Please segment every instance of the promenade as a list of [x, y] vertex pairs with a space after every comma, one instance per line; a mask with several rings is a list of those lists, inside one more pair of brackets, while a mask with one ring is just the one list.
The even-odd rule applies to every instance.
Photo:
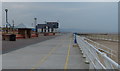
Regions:
[[78, 47], [72, 47], [73, 43], [72, 34], [64, 34], [64, 35], [56, 37], [52, 39], [44, 41], [39, 43], [33, 44], [17, 50], [6, 53], [2, 55], [2, 60], [3, 64], [2, 62], [3, 69], [32, 69], [30, 70], [39, 69], [87, 69], [89, 68], [89, 64], [85, 64], [84, 60]]
[[31, 45], [45, 41], [53, 38], [59, 36], [57, 35], [55, 36], [41, 36], [33, 38], [27, 39], [19, 39], [16, 41], [2, 41], [2, 54], [3, 54], [16, 50], [23, 48], [27, 46]]

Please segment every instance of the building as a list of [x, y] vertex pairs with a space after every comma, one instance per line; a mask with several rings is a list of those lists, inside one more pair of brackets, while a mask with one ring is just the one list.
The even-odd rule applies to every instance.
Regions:
[[18, 39], [27, 38], [38, 37], [38, 34], [36, 32], [34, 27], [29, 27], [23, 24], [19, 24], [19, 25], [14, 28], [16, 28], [18, 33], [16, 35], [17, 40]]
[[59, 24], [58, 22], [46, 22], [46, 24], [39, 24], [36, 26], [37, 30], [37, 32], [44, 33], [54, 33], [58, 32]]
[[18, 31], [18, 35], [16, 36], [22, 36], [24, 38], [31, 38], [32, 30], [32, 28], [31, 27], [27, 27], [27, 26], [23, 24], [20, 24], [17, 26], [16, 27]]
[[46, 32], [46, 24], [39, 24], [35, 27], [37, 28], [37, 32], [44, 33], [42, 32]]

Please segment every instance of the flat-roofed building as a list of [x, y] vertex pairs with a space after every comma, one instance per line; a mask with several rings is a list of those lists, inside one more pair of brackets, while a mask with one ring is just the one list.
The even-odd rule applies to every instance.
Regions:
[[36, 29], [37, 27], [37, 32], [41, 32], [41, 33], [45, 32], [45, 28], [46, 24], [37, 24]]
[[59, 24], [58, 22], [47, 22], [47, 26], [48, 24], [51, 28], [49, 29], [53, 32], [58, 32]]
[[15, 27], [18, 29], [18, 34], [22, 35], [24, 39], [25, 38], [31, 38], [32, 31], [32, 27], [27, 27], [27, 26], [23, 24], [19, 24], [19, 25]]
[[46, 24], [39, 24], [35, 27], [37, 27], [37, 32], [43, 33], [47, 32], [46, 33], [48, 32], [55, 33], [59, 31], [57, 30], [59, 27], [59, 23], [57, 22], [46, 22]]

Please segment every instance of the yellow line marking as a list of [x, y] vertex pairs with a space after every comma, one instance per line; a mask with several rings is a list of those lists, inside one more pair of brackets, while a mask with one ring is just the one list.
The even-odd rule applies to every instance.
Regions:
[[52, 48], [50, 52], [45, 56], [41, 59], [35, 67], [33, 67], [31, 71], [34, 71], [32, 70], [39, 68], [37, 67], [41, 67], [39, 66], [46, 61], [49, 56], [53, 53], [54, 50], [55, 52], [56, 47], [54, 48]]
[[[33, 71], [39, 67], [41, 67], [39, 66], [47, 60], [47, 59], [53, 52], [54, 50], [55, 52], [56, 48], [57, 47], [51, 49], [51, 50], [46, 56], [42, 57], [42, 58], [38, 63], [38, 64], [34, 66], [36, 67], [34, 67], [29, 71]], [[70, 42], [68, 50], [68, 54], [66, 58], [66, 62], [64, 66], [64, 69], [67, 69], [68, 62], [70, 53], [70, 48], [71, 40], [70, 38]], [[61, 40], [62, 40], [62, 39], [61, 38]]]
[[65, 64], [64, 67], [64, 69], [67, 69], [68, 68], [68, 64], [70, 53], [71, 42], [71, 38], [70, 40], [69, 47], [68, 46], [68, 51]]

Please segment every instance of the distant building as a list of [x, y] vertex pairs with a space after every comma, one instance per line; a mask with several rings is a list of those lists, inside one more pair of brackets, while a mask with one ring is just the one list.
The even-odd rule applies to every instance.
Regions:
[[46, 31], [45, 26], [46, 28], [46, 24], [39, 24], [35, 27], [37, 28], [37, 32], [41, 32], [42, 33]]
[[20, 24], [17, 26], [14, 27], [18, 29], [18, 34], [23, 36], [23, 38], [31, 38], [32, 36], [32, 29], [34, 28], [30, 27], [27, 27], [27, 26], [23, 24]]
[[59, 24], [58, 22], [46, 22], [46, 24], [39, 24], [36, 26], [37, 30], [37, 32], [43, 33], [48, 32], [54, 33], [58, 32]]

